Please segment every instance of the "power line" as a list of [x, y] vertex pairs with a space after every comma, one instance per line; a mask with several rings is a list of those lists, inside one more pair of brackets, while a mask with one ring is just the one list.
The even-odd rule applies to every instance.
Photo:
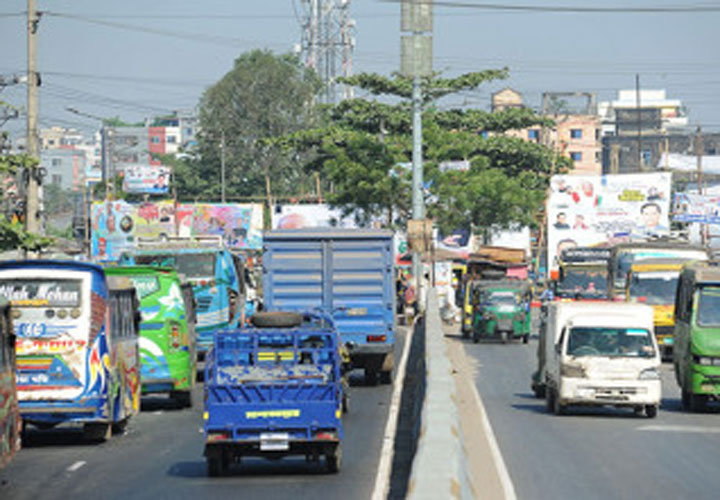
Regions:
[[[442, 0], [421, 0], [417, 3], [426, 3], [430, 5], [455, 8], [459, 8], [529, 12], [576, 13], [617, 13], [621, 14], [650, 13], [699, 13], [720, 12], [720, 5], [698, 4], [694, 5], [631, 7], [591, 7], [548, 5], [521, 5], [465, 2]], [[389, 3], [401, 3], [403, 0], [380, 0]]]

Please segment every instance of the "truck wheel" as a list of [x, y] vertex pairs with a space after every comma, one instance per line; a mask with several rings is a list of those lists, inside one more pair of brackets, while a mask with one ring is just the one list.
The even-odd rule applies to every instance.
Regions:
[[523, 344], [528, 344], [529, 338], [529, 334], [525, 334], [524, 336], [523, 334], [522, 340]]
[[554, 392], [552, 388], [546, 386], [545, 392], [546, 402], [546, 409], [548, 413], [550, 413], [554, 412], [555, 403], [554, 398]]
[[658, 407], [654, 405], [646, 405], [645, 410], [646, 417], [651, 419], [657, 417]]
[[702, 394], [690, 394], [690, 409], [694, 412], [702, 412], [706, 411], [707, 407], [707, 396]]
[[190, 391], [177, 391], [170, 394], [172, 398], [178, 408], [188, 408], [192, 407], [192, 399]]
[[300, 325], [304, 317], [300, 314], [295, 312], [281, 311], [267, 311], [255, 313], [251, 318], [252, 324], [257, 327], [294, 327]]
[[477, 332], [473, 332], [472, 339], [473, 343], [477, 344], [478, 342], [479, 344], [480, 337], [478, 333]]
[[554, 414], [559, 416], [564, 414], [566, 409], [565, 405], [561, 404], [557, 393], [555, 393], [554, 395], [553, 402], [554, 400], [553, 412]]
[[222, 462], [220, 457], [207, 457], [206, 461], [207, 467], [207, 472], [208, 476], [213, 477], [220, 477], [223, 473]]
[[681, 389], [681, 394], [682, 406], [684, 410], [689, 411], [691, 410], [691, 394], [687, 391], [685, 389]]
[[83, 429], [83, 436], [86, 440], [103, 442], [111, 438], [112, 432], [112, 427], [110, 423], [85, 423]]
[[346, 392], [343, 392], [341, 403], [342, 411], [344, 413], [348, 413], [349, 411], [349, 397]]
[[327, 451], [325, 455], [326, 468], [327, 472], [332, 473], [337, 473], [340, 471], [342, 458], [342, 451], [341, 444], [338, 443], [337, 447], [331, 451]]
[[463, 339], [467, 339], [469, 336], [469, 332], [465, 326], [461, 327], [461, 334]]
[[377, 385], [378, 381], [378, 373], [377, 371], [366, 368], [364, 371], [364, 375], [365, 385], [368, 386], [373, 386]]
[[392, 371], [381, 371], [379, 374], [379, 379], [381, 384], [387, 385], [392, 383]]
[[536, 398], [544, 398], [546, 395], [546, 390], [544, 385], [538, 384], [533, 384], [532, 389], [534, 394]]

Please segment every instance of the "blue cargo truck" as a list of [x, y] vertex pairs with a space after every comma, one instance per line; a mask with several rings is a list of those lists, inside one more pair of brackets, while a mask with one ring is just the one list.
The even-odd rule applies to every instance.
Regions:
[[318, 308], [331, 315], [343, 341], [349, 350], [353, 367], [364, 369], [366, 384], [373, 385], [378, 382], [391, 383], [394, 360], [394, 314], [395, 310], [394, 261], [391, 231], [383, 230], [311, 228], [301, 229], [274, 230], [264, 233], [263, 276], [264, 303], [267, 310], [300, 311]]
[[204, 427], [205, 435], [205, 454], [209, 476], [223, 475], [232, 463], [246, 456], [278, 458], [288, 455], [304, 455], [309, 462], [318, 462], [324, 456], [327, 471], [333, 473], [340, 470], [342, 433], [341, 419], [345, 396], [341, 372], [343, 361], [340, 352], [340, 339], [331, 319], [324, 314], [276, 312], [260, 312], [252, 317], [255, 326], [215, 332], [213, 345], [206, 358]]

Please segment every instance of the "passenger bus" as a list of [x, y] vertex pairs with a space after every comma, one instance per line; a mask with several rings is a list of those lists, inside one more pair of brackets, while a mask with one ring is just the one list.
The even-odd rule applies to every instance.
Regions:
[[191, 406], [191, 394], [196, 382], [196, 358], [195, 313], [194, 297], [191, 285], [173, 269], [148, 266], [126, 266], [106, 268], [107, 276], [124, 276], [131, 280], [137, 292], [142, 317], [139, 341], [141, 389], [142, 394], [168, 393], [180, 407]]
[[597, 247], [577, 247], [563, 250], [559, 257], [559, 267], [556, 278], [554, 294], [556, 300], [603, 300], [608, 298], [608, 262], [610, 258], [610, 249]]
[[708, 401], [720, 399], [720, 327], [720, 262], [694, 262], [686, 264], [681, 273], [678, 285], [675, 303], [675, 321], [673, 359], [675, 376], [680, 389], [683, 408], [692, 411], [705, 411]]
[[21, 422], [18, 405], [15, 377], [15, 341], [9, 303], [4, 299], [0, 298], [0, 470], [7, 464], [20, 447], [20, 438]]
[[67, 423], [83, 425], [86, 439], [104, 440], [110, 437], [113, 428], [122, 429], [128, 420], [139, 411], [140, 382], [137, 334], [139, 319], [134, 288], [127, 278], [113, 277], [107, 278], [102, 268], [93, 264], [76, 262], [32, 260], [0, 262], [0, 296], [10, 301], [16, 330], [17, 381], [20, 412], [24, 422], [43, 428]]
[[131, 255], [124, 255], [121, 259], [121, 264], [149, 265], [172, 268], [186, 276], [192, 285], [197, 305], [197, 323], [196, 327], [198, 359], [203, 360], [205, 353], [212, 344], [213, 334], [217, 329], [235, 328], [244, 321], [244, 270], [239, 269], [240, 261], [234, 258], [220, 239], [201, 240], [177, 237], [167, 241], [141, 242], [138, 249]]
[[675, 240], [662, 240], [660, 241], [651, 241], [622, 243], [615, 246], [611, 249], [611, 254], [608, 266], [608, 293], [611, 298], [624, 299], [627, 274], [633, 262], [649, 259], [665, 258], [708, 261], [708, 252], [703, 248], [690, 245], [686, 242]]

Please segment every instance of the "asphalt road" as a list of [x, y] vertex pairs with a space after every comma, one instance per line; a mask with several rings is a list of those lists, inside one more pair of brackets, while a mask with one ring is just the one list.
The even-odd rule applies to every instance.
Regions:
[[[52, 499], [194, 499], [232, 498], [314, 500], [322, 498], [367, 499], [372, 493], [392, 389], [390, 385], [364, 387], [361, 372], [351, 375], [350, 411], [344, 419], [343, 463], [341, 473], [334, 475], [325, 474], [320, 465], [306, 463], [302, 457], [271, 461], [250, 458], [231, 470], [227, 477], [207, 478], [203, 454], [202, 413], [202, 387], [198, 386], [194, 394], [194, 408], [186, 410], [176, 410], [164, 398], [144, 398], [142, 412], [130, 422], [125, 434], [116, 436], [104, 444], [89, 444], [81, 439], [77, 429], [60, 429], [48, 431], [30, 431], [22, 449], [10, 465], [0, 472], [0, 498], [4, 500], [27, 499], [37, 500]], [[406, 329], [400, 328], [396, 350], [396, 360], [400, 360]]]
[[[656, 419], [637, 417], [629, 410], [610, 408], [570, 408], [570, 415], [556, 416], [546, 413], [544, 400], [536, 399], [530, 389], [530, 377], [535, 365], [536, 340], [531, 340], [528, 345], [474, 344], [468, 342], [465, 347], [471, 361], [477, 364], [476, 384], [519, 499], [674, 499], [678, 498], [715, 499], [720, 495], [720, 475], [717, 468], [720, 455], [720, 408], [705, 414], [683, 413], [671, 363], [662, 366], [663, 402]], [[453, 341], [463, 342], [458, 336]]]

